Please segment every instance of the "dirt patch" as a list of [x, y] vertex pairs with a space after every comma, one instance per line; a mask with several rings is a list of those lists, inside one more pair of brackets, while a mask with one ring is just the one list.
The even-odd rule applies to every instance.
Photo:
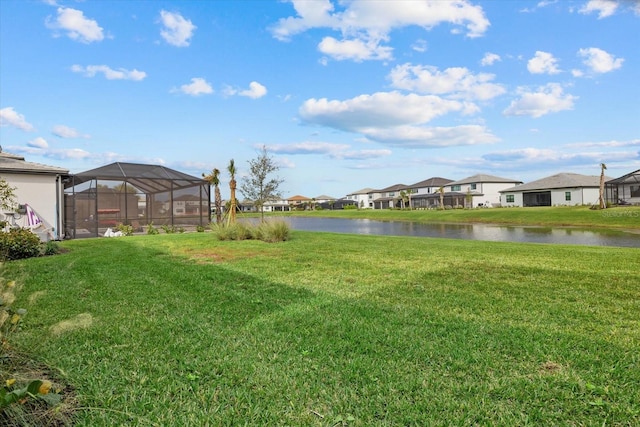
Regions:
[[229, 250], [218, 248], [209, 248], [205, 249], [188, 249], [183, 252], [185, 256], [199, 264], [213, 264], [233, 261], [239, 259], [253, 258], [259, 256], [264, 256], [264, 253], [258, 252], [252, 252]]
[[552, 361], [546, 361], [541, 365], [539, 370], [541, 374], [554, 374], [560, 372], [563, 368], [564, 367], [560, 364]]

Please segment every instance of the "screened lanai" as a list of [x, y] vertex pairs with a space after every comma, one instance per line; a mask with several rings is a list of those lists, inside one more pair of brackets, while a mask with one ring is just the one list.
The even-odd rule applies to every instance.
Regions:
[[605, 182], [606, 192], [606, 200], [614, 204], [640, 204], [640, 169], [615, 179]]
[[65, 216], [65, 238], [96, 237], [102, 235], [109, 227], [113, 228], [120, 224], [131, 225], [138, 233], [150, 224], [157, 228], [164, 225], [188, 228], [208, 224], [210, 220], [210, 187], [207, 181], [163, 166], [118, 162], [70, 176], [64, 182]]

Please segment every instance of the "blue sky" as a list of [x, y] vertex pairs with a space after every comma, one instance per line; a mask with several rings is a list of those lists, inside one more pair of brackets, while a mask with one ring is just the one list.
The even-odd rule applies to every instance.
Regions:
[[410, 184], [435, 176], [458, 180], [479, 172], [529, 181], [564, 171], [598, 176], [603, 161], [614, 178], [640, 168], [640, 2], [635, 0], [487, 1], [354, 0], [254, 1], [1, 0], [0, 4], [0, 142], [4, 151], [24, 155], [28, 161], [64, 167], [75, 173], [118, 161], [160, 164], [197, 176], [216, 167], [221, 169], [225, 197], [228, 160], [235, 159], [240, 181], [263, 145], [279, 164], [283, 196], [342, 196], [365, 187], [380, 188], [399, 183]]

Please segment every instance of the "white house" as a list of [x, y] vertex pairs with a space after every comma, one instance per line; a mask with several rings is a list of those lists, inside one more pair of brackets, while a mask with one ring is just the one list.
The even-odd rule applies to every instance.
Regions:
[[359, 190], [346, 195], [346, 198], [353, 201], [355, 205], [359, 208], [367, 209], [368, 208], [373, 208], [373, 197], [375, 190], [371, 188], [365, 188], [360, 190]]
[[435, 208], [439, 206], [439, 195], [438, 190], [445, 187], [445, 186], [454, 180], [438, 177], [433, 177], [408, 186], [407, 191], [411, 191], [411, 207], [416, 209]]
[[465, 207], [486, 207], [499, 206], [501, 202], [500, 194], [502, 190], [522, 184], [522, 181], [514, 179], [506, 178], [485, 174], [477, 174], [457, 181], [449, 182], [444, 189], [453, 193], [462, 193], [465, 197]]
[[23, 207], [17, 210], [21, 213], [7, 212], [0, 212], [0, 219], [14, 225], [25, 227], [29, 226], [28, 218], [24, 206], [28, 205], [42, 223], [37, 227], [30, 227], [44, 242], [53, 239], [58, 240], [62, 239], [64, 203], [63, 190], [63, 178], [70, 173], [67, 169], [35, 163], [25, 161], [24, 157], [0, 151], [0, 176], [11, 186], [15, 188], [16, 202]]
[[599, 198], [600, 177], [569, 173], [561, 173], [524, 184], [505, 189], [500, 192], [502, 206], [516, 206], [520, 207], [539, 206], [568, 206], [598, 204]]

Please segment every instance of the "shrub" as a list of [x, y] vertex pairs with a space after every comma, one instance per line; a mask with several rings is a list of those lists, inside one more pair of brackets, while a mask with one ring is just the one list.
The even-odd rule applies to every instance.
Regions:
[[165, 224], [161, 226], [162, 230], [167, 234], [173, 234], [177, 232], [178, 230], [176, 226], [172, 225]]
[[289, 225], [283, 221], [271, 221], [256, 225], [240, 222], [231, 225], [217, 224], [211, 224], [211, 228], [219, 240], [246, 240], [250, 239], [261, 240], [267, 242], [278, 242], [288, 240], [289, 234]]
[[120, 231], [123, 235], [128, 236], [129, 236], [133, 235], [134, 229], [132, 225], [128, 225], [121, 223], [120, 223], [115, 227], [116, 231]]
[[54, 241], [47, 241], [44, 246], [42, 250], [42, 254], [47, 256], [51, 255], [55, 255], [60, 253], [60, 247], [58, 243]]
[[199, 226], [196, 226], [196, 231], [199, 232], [203, 232], [205, 231], [205, 227], [201, 225], [197, 225]]
[[41, 243], [39, 237], [28, 229], [16, 228], [17, 229], [12, 229], [7, 232], [0, 232], [0, 260], [15, 260], [39, 256], [41, 252]]
[[159, 230], [155, 227], [154, 227], [152, 222], [148, 224], [147, 229], [147, 234], [150, 235], [155, 235], [159, 234]]
[[265, 222], [256, 227], [256, 235], [261, 236], [257, 238], [263, 241], [271, 243], [280, 242], [288, 240], [290, 231], [290, 227], [286, 222], [282, 221], [272, 221], [268, 222]]

